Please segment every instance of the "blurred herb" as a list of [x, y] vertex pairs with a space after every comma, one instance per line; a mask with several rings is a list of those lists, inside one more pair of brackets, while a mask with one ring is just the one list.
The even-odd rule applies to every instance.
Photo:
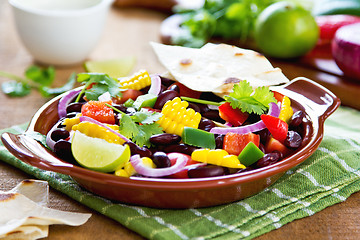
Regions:
[[51, 97], [60, 94], [73, 88], [75, 81], [76, 74], [72, 74], [65, 85], [61, 87], [57, 88], [51, 88], [50, 86], [53, 82], [55, 78], [55, 70], [53, 67], [43, 68], [37, 67], [39, 66], [32, 65], [25, 70], [24, 77], [20, 77], [11, 73], [0, 71], [0, 77], [4, 77], [12, 80], [2, 83], [1, 88], [3, 92], [7, 95], [11, 97], [22, 97], [30, 94], [32, 89], [39, 91], [43, 97]]
[[200, 47], [206, 43], [211, 37], [218, 37], [226, 39], [239, 39], [240, 41], [244, 41], [252, 36], [256, 19], [260, 12], [268, 6], [279, 0], [206, 0], [202, 8], [191, 10], [177, 9], [177, 13], [183, 17], [183, 21], [181, 25], [181, 32], [174, 38], [172, 40], [174, 44], [190, 47]]

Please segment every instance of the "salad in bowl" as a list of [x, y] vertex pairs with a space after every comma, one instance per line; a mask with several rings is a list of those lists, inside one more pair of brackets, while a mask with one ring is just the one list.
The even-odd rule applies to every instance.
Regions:
[[[138, 71], [131, 76], [115, 79], [103, 73], [79, 73], [77, 79], [83, 86], [63, 94], [43, 106], [33, 118], [27, 132], [35, 131], [46, 135], [46, 146], [42, 146], [27, 135], [3, 134], [2, 139], [6, 147], [20, 159], [42, 169], [68, 174], [83, 187], [102, 196], [127, 203], [153, 207], [172, 208], [182, 208], [212, 206], [234, 201], [253, 195], [275, 182], [287, 170], [302, 162], [314, 152], [322, 139], [324, 121], [340, 104], [339, 99], [326, 89], [310, 80], [301, 78], [290, 81], [277, 69], [272, 67], [264, 57], [254, 52], [226, 45], [211, 45], [195, 50], [152, 43], [160, 60], [169, 71], [164, 74], [150, 74], [145, 70]], [[169, 54], [176, 57], [168, 58]]]

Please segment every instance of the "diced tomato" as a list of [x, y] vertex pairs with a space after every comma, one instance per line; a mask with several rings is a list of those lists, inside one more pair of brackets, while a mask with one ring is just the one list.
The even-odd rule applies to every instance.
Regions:
[[265, 145], [265, 151], [266, 153], [270, 153], [276, 150], [280, 152], [285, 156], [288, 154], [289, 154], [290, 150], [283, 144], [279, 141], [272, 137], [269, 137], [269, 138], [266, 144]]
[[282, 102], [284, 95], [278, 92], [274, 91], [273, 90], [274, 97], [278, 102]]
[[120, 104], [124, 103], [125, 102], [129, 99], [131, 99], [135, 101], [137, 97], [143, 94], [141, 91], [132, 89], [128, 89], [122, 92], [122, 97], [120, 99], [114, 100], [115, 103]]
[[249, 115], [248, 113], [245, 113], [240, 110], [241, 109], [236, 109], [232, 108], [229, 102], [225, 102], [219, 106], [219, 116], [224, 120], [227, 122], [231, 123], [234, 127], [242, 125], [245, 122]]
[[[187, 160], [186, 166], [200, 163], [191, 159], [191, 156], [185, 154], [173, 152], [172, 153], [168, 153], [167, 155], [169, 158], [171, 162], [171, 166], [175, 164], [177, 159], [180, 155], [184, 156]], [[181, 171], [171, 175], [168, 177], [175, 178], [188, 178], [188, 171], [189, 170], [185, 169]]]
[[360, 22], [360, 17], [356, 16], [348, 15], [323, 15], [321, 16], [316, 16], [316, 18], [315, 18], [320, 30], [319, 44], [330, 43], [331, 41], [334, 37], [335, 33], [340, 27], [354, 23], [359, 22]]
[[273, 137], [281, 142], [282, 142], [286, 139], [288, 130], [288, 124], [284, 121], [276, 117], [269, 115], [262, 114], [261, 117], [262, 120]]
[[227, 133], [224, 138], [223, 143], [223, 149], [227, 151], [229, 154], [238, 155], [241, 153], [241, 152], [249, 142], [252, 142], [258, 147], [260, 143], [260, 136], [256, 134], [252, 133], [244, 134], [231, 133]]
[[81, 111], [82, 116], [85, 116], [90, 117], [100, 122], [105, 123], [111, 124], [115, 124], [115, 118], [113, 110], [110, 107], [106, 106], [106, 103], [111, 105], [112, 101], [89, 101], [82, 106]]
[[173, 85], [177, 85], [179, 87], [180, 91], [180, 95], [183, 96], [187, 97], [196, 98], [196, 99], [200, 98], [201, 92], [197, 91], [195, 91], [178, 82], [176, 82], [172, 84], [169, 88]]

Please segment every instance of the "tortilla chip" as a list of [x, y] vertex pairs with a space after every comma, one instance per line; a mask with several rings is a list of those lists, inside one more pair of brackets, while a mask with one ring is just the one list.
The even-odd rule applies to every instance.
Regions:
[[242, 80], [247, 80], [252, 87], [279, 85], [289, 81], [279, 68], [274, 68], [268, 60], [262, 55], [254, 51], [241, 48], [225, 44], [207, 44], [199, 49], [189, 48], [178, 46], [165, 45], [152, 42], [151, 44], [159, 60], [174, 78], [174, 80], [183, 84], [193, 90], [205, 92], [212, 92], [220, 96], [230, 93], [233, 85]]

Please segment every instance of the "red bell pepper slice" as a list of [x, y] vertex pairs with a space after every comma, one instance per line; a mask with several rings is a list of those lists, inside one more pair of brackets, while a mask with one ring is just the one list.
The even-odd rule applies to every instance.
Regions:
[[267, 128], [270, 132], [273, 137], [279, 141], [282, 142], [286, 139], [288, 130], [288, 124], [284, 121], [276, 117], [269, 115], [262, 114], [261, 117], [261, 119], [264, 123]]
[[236, 109], [232, 108], [229, 102], [225, 102], [219, 106], [219, 116], [224, 120], [227, 122], [231, 123], [232, 125], [236, 127], [241, 125], [245, 122], [249, 115], [248, 113], [245, 113], [240, 110], [241, 109]]

